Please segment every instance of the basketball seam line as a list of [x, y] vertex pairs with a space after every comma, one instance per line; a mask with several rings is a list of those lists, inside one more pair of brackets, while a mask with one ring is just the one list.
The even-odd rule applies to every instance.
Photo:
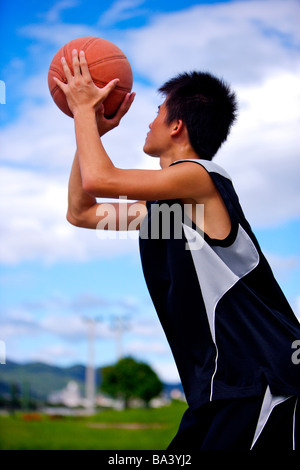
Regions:
[[[130, 92], [130, 88], [126, 87], [121, 87], [117, 85], [117, 86], [114, 88], [122, 91], [126, 91]], [[103, 84], [103, 86], [107, 85], [107, 83], [108, 83], [93, 79], [93, 82], [96, 84]]]
[[105, 58], [96, 60], [95, 62], [91, 62], [89, 65], [89, 68], [95, 65], [97, 65], [101, 63], [111, 61], [117, 59], [127, 60], [126, 56], [122, 55], [114, 55], [116, 56], [112, 56]]
[[82, 48], [86, 48], [87, 49], [90, 45], [92, 43], [98, 38], [95, 37], [91, 37], [83, 44]]

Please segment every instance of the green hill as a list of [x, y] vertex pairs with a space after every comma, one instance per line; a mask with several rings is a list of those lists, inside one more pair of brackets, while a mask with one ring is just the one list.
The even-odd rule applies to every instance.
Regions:
[[[69, 381], [73, 380], [77, 382], [82, 393], [84, 395], [85, 381], [85, 366], [81, 365], [76, 365], [69, 367], [62, 367], [50, 365], [39, 362], [33, 362], [21, 364], [8, 360], [6, 364], [0, 364], [0, 398], [10, 398], [12, 386], [17, 386], [21, 393], [25, 390], [30, 390], [30, 396], [36, 400], [45, 400], [50, 393], [65, 388]], [[173, 388], [182, 389], [181, 384], [169, 384], [163, 383], [164, 392], [168, 395]], [[96, 385], [100, 386], [100, 374], [101, 370], [99, 367], [96, 371]]]
[[[51, 391], [63, 389], [70, 380], [75, 380], [83, 390], [85, 378], [85, 367], [81, 365], [77, 365], [63, 368], [38, 362], [32, 363], [19, 364], [8, 360], [7, 363], [0, 366], [0, 395], [4, 396], [8, 394], [12, 385], [16, 385], [22, 390], [23, 387], [29, 388], [32, 397], [43, 400], [47, 397]], [[96, 373], [96, 378], [99, 379], [99, 369]]]

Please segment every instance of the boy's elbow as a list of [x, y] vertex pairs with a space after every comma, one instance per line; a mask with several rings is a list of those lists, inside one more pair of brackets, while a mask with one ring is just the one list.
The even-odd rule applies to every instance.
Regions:
[[82, 187], [83, 191], [93, 196], [96, 196], [97, 193], [99, 193], [99, 183], [96, 185], [94, 181], [91, 179], [84, 179], [86, 180], [82, 180]]
[[72, 225], [77, 227], [81, 227], [82, 225], [82, 223], [80, 217], [75, 217], [73, 213], [68, 209], [66, 216], [67, 221]]

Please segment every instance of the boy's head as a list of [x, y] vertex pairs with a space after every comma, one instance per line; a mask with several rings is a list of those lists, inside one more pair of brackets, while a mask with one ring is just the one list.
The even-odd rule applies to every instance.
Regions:
[[211, 160], [227, 137], [230, 131], [232, 125], [236, 118], [237, 106], [235, 95], [230, 89], [228, 85], [221, 80], [208, 73], [200, 72], [194, 72], [190, 73], [183, 73], [168, 81], [164, 85], [159, 88], [159, 92], [163, 94], [166, 98], [167, 116], [167, 123], [169, 124], [175, 120], [182, 120], [186, 126], [190, 142], [193, 148], [200, 158], [204, 159]]

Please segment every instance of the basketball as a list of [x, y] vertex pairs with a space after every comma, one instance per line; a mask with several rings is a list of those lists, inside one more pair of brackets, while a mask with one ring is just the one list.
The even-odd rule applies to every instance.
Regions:
[[61, 58], [64, 56], [72, 74], [73, 73], [72, 60], [72, 50], [75, 49], [84, 51], [86, 59], [92, 79], [96, 86], [102, 88], [110, 81], [117, 78], [120, 80], [118, 84], [103, 103], [105, 116], [109, 118], [113, 116], [122, 102], [126, 94], [131, 92], [133, 81], [133, 76], [131, 67], [127, 58], [120, 48], [111, 42], [105, 39], [96, 37], [82, 37], [70, 41], [66, 44], [55, 54], [50, 65], [48, 75], [48, 84], [51, 95], [54, 101], [61, 111], [72, 118], [73, 116], [68, 106], [66, 98], [63, 92], [56, 83], [53, 77], [55, 77], [66, 83], [67, 83], [61, 62]]

